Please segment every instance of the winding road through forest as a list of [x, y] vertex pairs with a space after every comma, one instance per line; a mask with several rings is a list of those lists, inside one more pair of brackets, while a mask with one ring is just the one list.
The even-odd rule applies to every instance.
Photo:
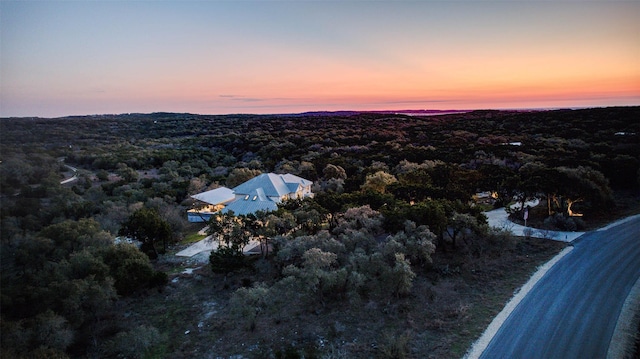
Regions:
[[574, 243], [574, 249], [557, 262], [538, 282], [511, 313], [480, 356], [480, 358], [606, 358], [613, 333], [624, 302], [634, 284], [640, 276], [640, 215], [616, 226], [585, 234]]

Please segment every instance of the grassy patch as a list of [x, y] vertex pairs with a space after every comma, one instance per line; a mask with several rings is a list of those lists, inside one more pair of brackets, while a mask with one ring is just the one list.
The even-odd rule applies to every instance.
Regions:
[[186, 235], [185, 238], [179, 243], [182, 244], [191, 244], [200, 241], [205, 238], [206, 238], [206, 235], [202, 235], [197, 232]]
[[527, 239], [521, 238], [516, 251], [511, 255], [493, 259], [490, 264], [485, 267], [484, 272], [477, 273], [468, 281], [473, 284], [469, 289], [470, 300], [473, 305], [470, 309], [467, 318], [460, 322], [460, 326], [456, 334], [457, 338], [452, 343], [448, 357], [459, 358], [463, 356], [473, 343], [484, 331], [494, 318], [519, 289], [541, 265], [549, 260], [564, 248], [565, 244], [558, 242], [539, 239]]

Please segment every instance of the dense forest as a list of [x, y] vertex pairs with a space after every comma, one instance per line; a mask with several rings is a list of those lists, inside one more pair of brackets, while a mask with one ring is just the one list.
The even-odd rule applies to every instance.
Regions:
[[[531, 223], [543, 230], [588, 230], [638, 207], [640, 189], [640, 107], [623, 107], [576, 110], [536, 111], [481, 111], [433, 116], [418, 116], [372, 113], [213, 116], [165, 113], [82, 116], [59, 118], [0, 118], [1, 341], [3, 357], [63, 358], [70, 357], [179, 357], [169, 329], [141, 319], [122, 321], [132, 302], [142, 306], [172, 283], [173, 273], [168, 259], [201, 228], [186, 222], [186, 210], [199, 205], [189, 196], [221, 186], [234, 186], [263, 172], [291, 173], [313, 181], [314, 199], [285, 202], [276, 212], [240, 217], [218, 216], [210, 224], [208, 233], [225, 245], [211, 255], [209, 273], [224, 282], [225, 310], [214, 331], [219, 338], [235, 331], [255, 335], [292, 318], [333, 314], [337, 308], [392, 308], [397, 316], [411, 300], [438, 302], [435, 290], [425, 287], [430, 280], [477, 270], [472, 264], [524, 249], [522, 243], [505, 228], [489, 228], [482, 211], [536, 198], [541, 204], [531, 210]], [[352, 351], [336, 344], [345, 335], [343, 325], [333, 324], [322, 337], [336, 338], [336, 343], [317, 342], [277, 347], [262, 336], [260, 349], [219, 347], [223, 356], [241, 352], [244, 357], [313, 357], [426, 356], [422, 349], [409, 345], [410, 336], [393, 332], [385, 343]], [[242, 257], [242, 248], [251, 238], [263, 241], [271, 250], [255, 258]], [[429, 331], [442, 330], [444, 319], [427, 318]], [[512, 213], [513, 221], [521, 221], [523, 205]], [[464, 306], [459, 307], [447, 316], [464, 317]], [[139, 247], [121, 240], [125, 236], [139, 241]], [[488, 198], [478, 199], [478, 193], [489, 193]], [[453, 268], [444, 259], [458, 263]]]

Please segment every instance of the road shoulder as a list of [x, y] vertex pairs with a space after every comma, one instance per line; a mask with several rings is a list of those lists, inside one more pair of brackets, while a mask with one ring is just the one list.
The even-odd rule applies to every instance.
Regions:
[[629, 358], [633, 355], [634, 345], [638, 335], [637, 330], [640, 320], [640, 276], [631, 289], [623, 305], [612, 337], [606, 359], [623, 358]]
[[519, 290], [505, 306], [501, 312], [497, 315], [477, 341], [473, 344], [471, 348], [464, 357], [464, 359], [475, 359], [480, 357], [507, 318], [541, 278], [559, 261], [574, 249], [571, 245], [563, 250], [557, 255], [541, 266]]

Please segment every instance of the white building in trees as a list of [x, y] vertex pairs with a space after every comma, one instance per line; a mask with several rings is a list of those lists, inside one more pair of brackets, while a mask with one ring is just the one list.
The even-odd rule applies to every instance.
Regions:
[[312, 181], [290, 174], [279, 174], [269, 173], [259, 175], [231, 189], [222, 187], [191, 196], [204, 205], [198, 209], [188, 210], [188, 221], [193, 222], [204, 222], [209, 220], [213, 213], [219, 212], [226, 213], [231, 211], [236, 215], [245, 215], [262, 211], [272, 211], [277, 210], [277, 204], [289, 199], [300, 199], [313, 196], [311, 189]]

